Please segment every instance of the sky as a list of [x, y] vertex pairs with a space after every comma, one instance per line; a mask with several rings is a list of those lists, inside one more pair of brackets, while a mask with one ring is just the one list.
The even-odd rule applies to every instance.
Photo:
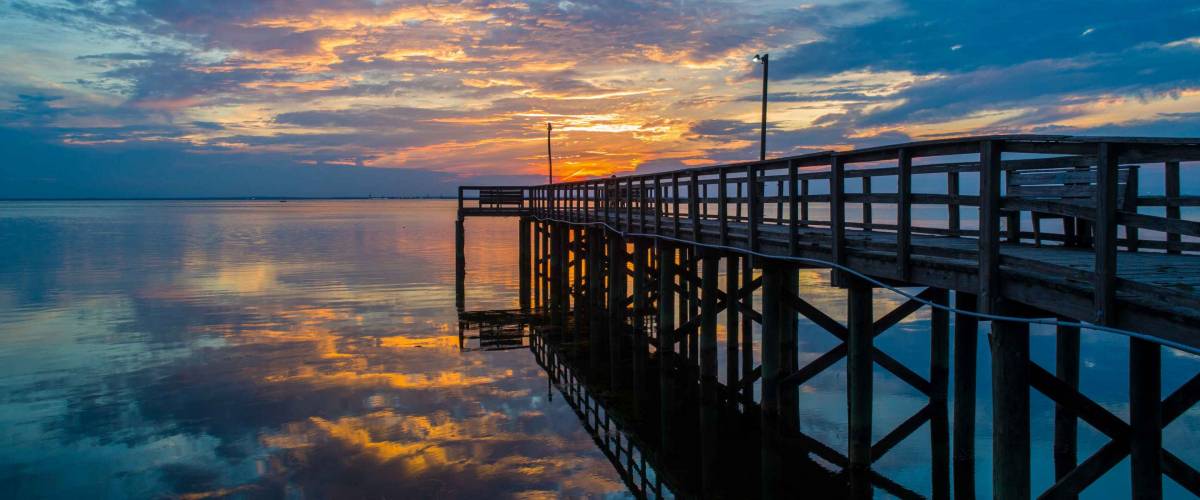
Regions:
[[1059, 2], [844, 0], [789, 1], [475, 1], [436, 3], [365, 0], [171, 1], [161, 0], [0, 0], [0, 198], [255, 196], [445, 195], [462, 183], [540, 183], [546, 178], [546, 122], [552, 122], [556, 181], [757, 159], [762, 67], [751, 61], [754, 53], [770, 52], [768, 156], [779, 156], [969, 134], [1009, 132], [1200, 137], [1200, 0]]

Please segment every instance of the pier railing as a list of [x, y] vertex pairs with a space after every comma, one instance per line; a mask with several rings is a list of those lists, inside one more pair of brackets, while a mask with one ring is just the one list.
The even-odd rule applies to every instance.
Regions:
[[[521, 210], [466, 207], [464, 215], [524, 213], [574, 223], [603, 223], [623, 233], [640, 233], [770, 254], [823, 259], [886, 279], [911, 281], [915, 265], [975, 265], [979, 277], [952, 289], [978, 288], [985, 313], [1001, 294], [1000, 269], [1034, 279], [1047, 273], [1092, 296], [1091, 304], [1073, 303], [1070, 316], [1115, 325], [1113, 302], [1118, 289], [1138, 296], [1134, 302], [1200, 309], [1200, 303], [1190, 284], [1155, 286], [1143, 272], [1172, 272], [1150, 256], [1118, 266], [1118, 254], [1133, 252], [1169, 255], [1200, 253], [1200, 221], [1183, 217], [1183, 210], [1200, 206], [1200, 196], [1181, 194], [1183, 164], [1200, 159], [1200, 139], [1122, 138], [1017, 135], [958, 138], [843, 151], [827, 151], [770, 160], [525, 187], [527, 197]], [[1001, 252], [1001, 248], [1017, 244], [1077, 250], [1069, 253]], [[486, 188], [465, 187], [468, 193]], [[1053, 221], [1044, 231], [1042, 221]]]

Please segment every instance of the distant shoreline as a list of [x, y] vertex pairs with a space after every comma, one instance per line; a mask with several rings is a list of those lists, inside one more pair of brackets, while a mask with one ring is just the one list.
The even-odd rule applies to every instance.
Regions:
[[279, 196], [258, 196], [256, 197], [174, 197], [112, 198], [0, 198], [0, 202], [25, 202], [48, 201], [289, 201], [293, 200], [302, 201], [361, 200], [455, 200], [458, 196], [395, 196], [373, 197], [301, 197]]

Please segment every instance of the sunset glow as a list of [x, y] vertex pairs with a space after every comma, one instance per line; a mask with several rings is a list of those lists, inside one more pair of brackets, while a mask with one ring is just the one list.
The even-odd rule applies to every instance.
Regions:
[[[771, 52], [770, 156], [963, 134], [1001, 132], [1200, 135], [1198, 10], [1181, 2], [1164, 2], [1134, 18], [1122, 14], [1123, 6], [1105, 4], [1082, 14], [1066, 5], [991, 16], [1002, 5], [941, 6], [915, 2], [667, 2], [613, 5], [571, 1], [550, 2], [476, 1], [431, 3], [312, 0], [296, 3], [214, 2], [174, 5], [134, 2], [13, 1], [0, 4], [0, 64], [0, 112], [11, 143], [33, 138], [84, 156], [151, 150], [170, 153], [182, 164], [215, 158], [244, 170], [259, 166], [349, 166], [404, 170], [426, 180], [393, 190], [401, 194], [437, 194], [462, 181], [540, 182], [546, 167], [545, 123], [553, 122], [557, 178], [569, 179], [751, 159], [756, 156], [761, 67], [750, 61], [753, 53]], [[1062, 28], [1010, 40], [1027, 23], [1062, 23]]]

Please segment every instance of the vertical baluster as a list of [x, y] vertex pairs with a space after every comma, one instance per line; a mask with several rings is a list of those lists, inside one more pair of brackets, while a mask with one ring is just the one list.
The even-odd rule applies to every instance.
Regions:
[[[1177, 161], [1169, 161], [1164, 163], [1164, 173], [1166, 204], [1167, 204], [1165, 214], [1167, 219], [1181, 219], [1181, 212], [1179, 203], [1180, 191], [1180, 163]], [[1168, 233], [1166, 237], [1168, 244], [1177, 244], [1181, 242], [1181, 237], [1180, 233]], [[1170, 254], [1180, 254], [1181, 250], [1177, 248], [1166, 250]]]
[[717, 216], [718, 220], [720, 237], [720, 245], [728, 245], [727, 193], [726, 185], [727, 177], [727, 170], [721, 167], [718, 171], [718, 178], [717, 182], [718, 190], [718, 212]]
[[[845, 210], [845, 174], [844, 161], [842, 157], [835, 155], [832, 158], [830, 181], [830, 218], [832, 241], [831, 249], [834, 262], [841, 266], [845, 265], [846, 258], [845, 237], [846, 233], [845, 228], [846, 217]], [[832, 280], [837, 287], [842, 285], [842, 272], [835, 270], [832, 275]]]
[[901, 279], [906, 281], [911, 278], [911, 264], [910, 260], [912, 223], [911, 211], [912, 199], [912, 161], [910, 151], [902, 148], [898, 153], [898, 189], [897, 224], [897, 261], [899, 266]]
[[980, 192], [978, 255], [979, 275], [979, 289], [980, 311], [990, 313], [999, 299], [998, 289], [999, 253], [1000, 200], [1001, 149], [995, 141], [988, 140], [981, 143], [979, 188]]
[[794, 161], [788, 160], [788, 192], [787, 196], [789, 209], [789, 237], [788, 242], [790, 256], [798, 254], [799, 234], [799, 223], [798, 219], [799, 215], [798, 199], [798, 169]]
[[1116, 197], [1118, 178], [1118, 155], [1113, 145], [1106, 143], [1099, 144], [1098, 157], [1097, 183], [1095, 192], [1096, 222], [1094, 230], [1095, 238], [1095, 268], [1094, 297], [1095, 319], [1103, 324], [1111, 324], [1115, 319], [1115, 313], [1112, 309], [1115, 291], [1116, 267], [1116, 231], [1117, 227], [1116, 212]]

